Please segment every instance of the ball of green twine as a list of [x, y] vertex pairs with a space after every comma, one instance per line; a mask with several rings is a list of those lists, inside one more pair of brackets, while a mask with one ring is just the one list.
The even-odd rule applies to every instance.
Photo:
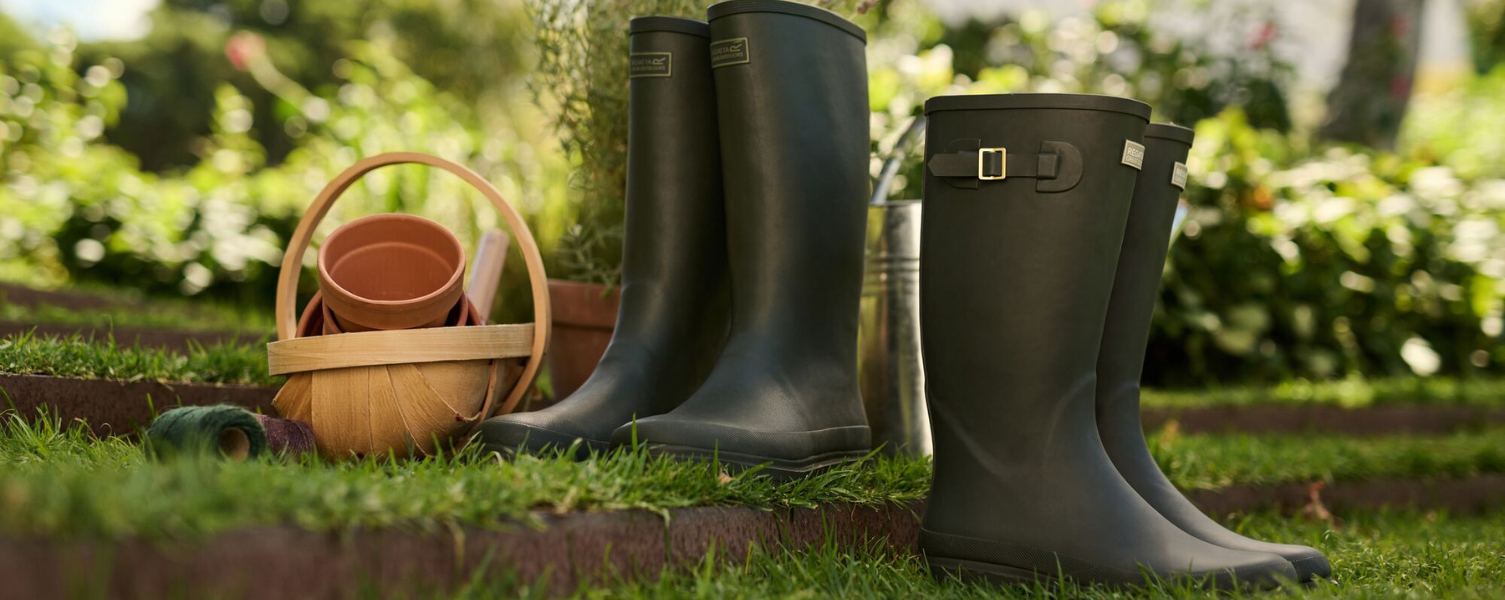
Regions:
[[240, 407], [228, 405], [196, 406], [175, 408], [160, 415], [147, 427], [148, 451], [158, 458], [173, 454], [215, 455], [234, 460], [243, 460], [264, 454], [268, 447], [265, 429], [254, 414]]

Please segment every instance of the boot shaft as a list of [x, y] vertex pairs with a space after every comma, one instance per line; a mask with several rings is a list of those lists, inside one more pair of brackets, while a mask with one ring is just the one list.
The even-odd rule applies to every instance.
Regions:
[[857, 307], [860, 297], [868, 189], [869, 132], [864, 33], [858, 27], [823, 9], [795, 3], [764, 0], [735, 0], [712, 6], [708, 11], [713, 38], [709, 53], [715, 76], [725, 173], [728, 238], [734, 296], [733, 339], [747, 331], [764, 343], [823, 362], [835, 360], [856, 365]]
[[1116, 264], [1142, 153], [1141, 140], [1150, 110], [1145, 104], [1120, 98], [1062, 94], [933, 97], [926, 105], [928, 119], [921, 260], [921, 327], [936, 464], [936, 496], [954, 485], [964, 488], [981, 464], [1004, 469], [1055, 453], [1077, 451], [1096, 443], [1093, 416], [1096, 360]]
[[1168, 251], [1176, 208], [1187, 179], [1186, 162], [1194, 134], [1190, 129], [1168, 124], [1152, 124], [1146, 128], [1144, 143], [1146, 147], [1144, 169], [1136, 183], [1119, 259], [1097, 366], [1098, 383], [1097, 408], [1100, 421], [1121, 417], [1137, 431], [1139, 427], [1139, 385], [1145, 359], [1145, 351], [1156, 299]]

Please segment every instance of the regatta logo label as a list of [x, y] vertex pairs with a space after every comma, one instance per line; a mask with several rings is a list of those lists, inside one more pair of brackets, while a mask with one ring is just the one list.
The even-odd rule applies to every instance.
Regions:
[[1188, 168], [1184, 163], [1176, 162], [1173, 166], [1173, 170], [1171, 180], [1171, 184], [1185, 191], [1188, 180]]
[[717, 68], [734, 65], [750, 63], [750, 51], [748, 39], [744, 37], [720, 41], [710, 45], [710, 55], [712, 67]]
[[1138, 170], [1142, 168], [1145, 150], [1144, 145], [1126, 139], [1121, 162]]
[[672, 73], [672, 53], [666, 52], [648, 52], [646, 53], [634, 53], [630, 55], [630, 78], [661, 77], [670, 77]]

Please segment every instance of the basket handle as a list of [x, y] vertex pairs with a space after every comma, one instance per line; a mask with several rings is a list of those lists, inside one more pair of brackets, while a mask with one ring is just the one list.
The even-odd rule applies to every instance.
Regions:
[[551, 310], [543, 261], [535, 240], [521, 217], [494, 186], [473, 171], [459, 164], [428, 154], [409, 152], [392, 152], [364, 158], [347, 168], [324, 187], [305, 213], [294, 232], [282, 262], [276, 297], [276, 327], [279, 341], [294, 338], [296, 323], [296, 295], [302, 268], [302, 257], [309, 247], [314, 230], [324, 218], [335, 201], [350, 187], [367, 173], [385, 166], [403, 164], [422, 164], [445, 170], [459, 177], [484, 195], [502, 215], [513, 235], [527, 267], [534, 306], [534, 330], [530, 356], [521, 381], [530, 382], [540, 367], [551, 336]]

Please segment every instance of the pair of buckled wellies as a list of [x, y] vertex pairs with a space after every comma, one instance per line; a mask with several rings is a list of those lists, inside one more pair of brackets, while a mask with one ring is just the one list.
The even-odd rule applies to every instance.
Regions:
[[613, 337], [593, 375], [573, 395], [544, 410], [500, 416], [483, 423], [479, 435], [488, 448], [504, 453], [573, 448], [579, 457], [637, 440], [652, 452], [687, 457], [715, 457], [731, 467], [764, 466], [766, 473], [794, 477], [870, 452], [870, 435], [858, 390], [856, 353], [868, 187], [869, 119], [863, 30], [827, 10], [800, 4], [767, 0], [731, 0], [709, 8], [709, 23], [673, 17], [640, 17], [630, 21], [630, 103], [625, 237], [620, 310]]
[[1162, 474], [1146, 447], [1139, 416], [1139, 385], [1150, 324], [1192, 138], [1190, 129], [1149, 123], [1150, 107], [1124, 98], [1064, 93], [936, 97], [929, 100], [921, 259], [921, 328], [936, 471], [919, 542], [934, 573], [979, 576], [995, 580], [1030, 581], [1066, 576], [1079, 582], [1130, 585], [1191, 578], [1211, 587], [1272, 586], [1283, 580], [1305, 582], [1330, 576], [1327, 559], [1313, 548], [1259, 542], [1228, 531], [1198, 511]]

